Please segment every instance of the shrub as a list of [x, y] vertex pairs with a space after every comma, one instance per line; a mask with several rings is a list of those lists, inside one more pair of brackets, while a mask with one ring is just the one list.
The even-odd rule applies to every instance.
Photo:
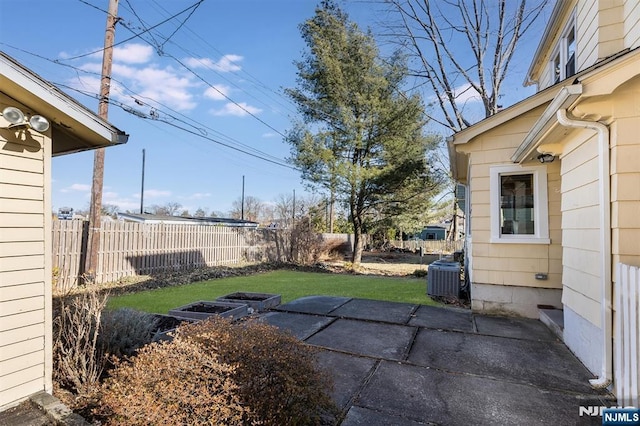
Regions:
[[98, 335], [98, 350], [103, 354], [113, 357], [121, 358], [125, 356], [132, 356], [137, 349], [151, 342], [156, 322], [155, 316], [151, 314], [127, 308], [122, 308], [111, 311], [105, 311], [102, 316], [100, 331]]
[[266, 324], [253, 320], [234, 323], [227, 319], [215, 318], [192, 324], [187, 324], [178, 328], [171, 342], [154, 343], [144, 348], [129, 362], [120, 364], [106, 382], [103, 392], [101, 413], [113, 423], [142, 424], [192, 424], [199, 423], [228, 424], [307, 425], [321, 424], [324, 416], [334, 414], [334, 406], [329, 395], [330, 381], [317, 367], [314, 350], [294, 337]]
[[111, 377], [104, 382], [100, 408], [94, 413], [108, 425], [116, 425], [215, 424], [235, 425], [252, 424], [248, 420], [249, 410], [242, 405], [238, 395], [238, 387], [231, 378], [235, 368], [218, 361], [217, 355], [194, 343], [189, 339], [175, 339], [171, 342], [155, 343], [140, 349], [139, 354], [128, 362], [120, 362], [111, 372]]
[[428, 270], [426, 269], [416, 269], [415, 271], [414, 269], [413, 275], [418, 278], [422, 278], [427, 276], [428, 274]]
[[54, 342], [53, 346], [54, 364], [53, 377], [58, 387], [69, 391], [75, 394], [77, 400], [91, 399], [98, 387], [104, 367], [105, 358], [98, 348], [98, 336], [102, 315], [108, 296], [95, 288], [89, 288], [84, 292], [77, 295], [65, 295], [56, 300], [56, 309], [54, 313], [53, 330]]

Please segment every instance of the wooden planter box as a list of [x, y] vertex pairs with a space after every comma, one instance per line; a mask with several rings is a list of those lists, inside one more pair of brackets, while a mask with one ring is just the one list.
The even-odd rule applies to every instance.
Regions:
[[179, 317], [171, 315], [155, 314], [154, 316], [157, 320], [157, 327], [154, 333], [153, 341], [171, 340], [172, 337], [170, 335], [178, 326], [185, 322], [190, 323], [196, 322], [197, 320], [190, 318]]
[[250, 313], [255, 312], [265, 311], [277, 306], [281, 303], [281, 295], [274, 294], [243, 292], [236, 292], [217, 298], [218, 301], [225, 302], [244, 304], [249, 306]]
[[237, 319], [248, 315], [248, 305], [244, 304], [218, 301], [200, 301], [169, 310], [169, 315], [200, 320], [205, 319], [213, 315], [217, 315], [221, 317], [230, 317]]

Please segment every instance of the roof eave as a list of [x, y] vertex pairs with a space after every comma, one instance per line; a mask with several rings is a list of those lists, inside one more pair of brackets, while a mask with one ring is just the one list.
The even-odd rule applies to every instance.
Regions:
[[[4, 52], [0, 52], [0, 79], [2, 83], [3, 90], [12, 93], [19, 93], [22, 98], [16, 100], [46, 115], [51, 122], [52, 128], [56, 128], [59, 133], [67, 136], [70, 142], [64, 150], [53, 153], [59, 154], [122, 144], [128, 142], [128, 135], [97, 115], [73, 98], [69, 96], [30, 70], [24, 67]], [[91, 135], [90, 140], [74, 131], [78, 124], [85, 129], [84, 134]], [[76, 123], [72, 126], [72, 122]]]
[[572, 105], [582, 93], [582, 85], [578, 83], [567, 86], [563, 86], [528, 133], [524, 140], [516, 150], [511, 158], [514, 163], [521, 163], [533, 150], [541, 139], [557, 122], [556, 113], [559, 109], [565, 109]]

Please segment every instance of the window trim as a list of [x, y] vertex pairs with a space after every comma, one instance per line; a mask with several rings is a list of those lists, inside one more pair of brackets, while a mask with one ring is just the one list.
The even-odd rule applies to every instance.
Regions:
[[[567, 41], [569, 35], [573, 30], [574, 44], [575, 42], [574, 55], [574, 76], [577, 72], [577, 55], [578, 49], [575, 10], [570, 17], [567, 24], [563, 29], [560, 37], [556, 45], [553, 50], [549, 60], [550, 78], [552, 85], [557, 83], [569, 77], [566, 72], [566, 67], [568, 63], [567, 50], [568, 46]], [[559, 74], [558, 79], [556, 82], [555, 63], [556, 58], [559, 58]]]
[[[549, 236], [548, 201], [547, 166], [539, 166], [523, 167], [516, 165], [507, 165], [503, 166], [496, 166], [490, 167], [490, 229], [491, 233], [490, 240], [491, 243], [508, 243], [549, 244], [551, 243]], [[520, 174], [533, 174], [534, 216], [534, 234], [528, 235], [523, 234], [511, 235], [502, 235], [500, 232], [500, 201], [501, 197], [500, 184], [502, 175], [517, 175]]]

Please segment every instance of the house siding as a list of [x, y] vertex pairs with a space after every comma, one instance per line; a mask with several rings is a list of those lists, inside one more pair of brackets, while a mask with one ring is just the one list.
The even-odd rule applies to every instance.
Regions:
[[600, 280], [601, 274], [599, 258], [600, 254], [599, 218], [598, 155], [598, 141], [593, 131], [581, 131], [580, 136], [588, 140], [570, 151], [564, 153], [561, 159], [561, 172], [562, 180], [561, 189], [562, 197], [561, 208], [562, 212], [563, 266], [563, 304], [596, 326], [600, 327], [599, 303], [600, 293]]
[[[547, 164], [547, 191], [548, 199], [550, 244], [532, 244], [492, 243], [490, 232], [491, 213], [490, 202], [491, 195], [490, 180], [491, 166], [513, 164], [509, 158], [522, 141], [527, 131], [542, 112], [543, 106], [527, 114], [488, 132], [457, 149], [469, 154], [470, 167], [469, 176], [470, 181], [471, 223], [473, 271], [472, 277], [472, 307], [475, 311], [512, 313], [537, 318], [536, 303], [560, 306], [561, 275], [562, 271], [560, 192], [560, 170], [558, 162]], [[548, 280], [535, 280], [535, 274], [540, 272], [548, 274]]]
[[620, 262], [635, 266], [640, 266], [640, 200], [640, 138], [640, 116], [638, 112], [638, 99], [640, 99], [640, 77], [636, 77], [616, 90], [617, 98], [614, 108], [616, 119], [615, 123], [611, 126], [612, 139], [611, 148], [611, 171], [612, 233], [612, 252], [614, 264]]
[[640, 3], [636, 0], [626, 0], [624, 7], [624, 16], [626, 16], [624, 27], [625, 46], [627, 46], [632, 49], [640, 47]]
[[576, 71], [582, 70], [597, 62], [598, 56], [598, 20], [597, 13], [598, 7], [597, 2], [590, 0], [588, 1], [580, 1], [576, 8]]
[[[37, 391], [50, 390], [51, 384], [46, 378], [45, 369], [51, 369], [50, 350], [46, 349], [46, 343], [51, 344], [50, 277], [50, 252], [47, 248], [47, 235], [49, 216], [44, 213], [50, 211], [50, 203], [44, 196], [49, 178], [50, 139], [40, 134], [26, 131], [29, 139], [25, 145], [9, 142], [7, 138], [15, 138], [15, 130], [0, 130], [0, 390], [0, 410], [15, 404]], [[6, 104], [10, 101], [1, 95], [0, 104]], [[11, 105], [22, 107], [11, 100]], [[41, 149], [35, 148], [37, 143]]]
[[546, 46], [547, 50], [540, 53], [540, 60], [536, 59], [540, 65], [531, 77], [538, 85], [539, 91], [554, 84], [552, 70], [550, 65], [551, 57], [556, 48], [573, 12], [575, 11], [576, 35], [576, 72], [581, 71], [595, 64], [600, 60], [624, 50], [640, 47], [640, 4], [635, 0], [574, 0], [571, 7], [567, 7], [565, 15], [560, 18], [562, 23], [554, 33]]

